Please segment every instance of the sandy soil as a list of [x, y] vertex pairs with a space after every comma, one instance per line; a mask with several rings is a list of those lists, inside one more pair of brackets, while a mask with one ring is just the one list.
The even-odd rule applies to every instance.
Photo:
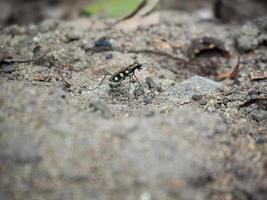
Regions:
[[[142, 200], [163, 199], [181, 199], [262, 200], [267, 199], [267, 84], [266, 79], [267, 63], [266, 38], [267, 32], [267, 17], [249, 22], [244, 25], [224, 25], [214, 21], [199, 20], [199, 16], [181, 12], [162, 12], [159, 24], [129, 32], [116, 30], [110, 26], [114, 20], [96, 17], [65, 22], [49, 20], [35, 25], [5, 27], [0, 34], [1, 47], [0, 52], [0, 175], [0, 199], [138, 199]], [[106, 71], [112, 74], [136, 61], [144, 65], [141, 71], [135, 71], [140, 82], [125, 80], [118, 85], [110, 84], [107, 77], [99, 88], [92, 90], [102, 79]], [[191, 41], [206, 36], [212, 37], [221, 41], [223, 45], [216, 48], [201, 50], [199, 46], [192, 46]], [[240, 72], [232, 79], [219, 80], [221, 75], [230, 71], [236, 64], [240, 56]]]

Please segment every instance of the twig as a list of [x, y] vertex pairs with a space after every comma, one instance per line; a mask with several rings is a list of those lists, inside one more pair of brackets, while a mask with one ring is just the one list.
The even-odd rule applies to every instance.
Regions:
[[248, 107], [253, 104], [255, 103], [259, 104], [263, 104], [259, 106], [261, 106], [265, 108], [263, 109], [267, 109], [267, 96], [265, 96], [259, 97], [261, 96], [250, 99], [246, 101], [240, 105], [239, 104], [239, 109], [244, 107]]
[[186, 60], [185, 60], [181, 58], [168, 53], [154, 50], [142, 49], [138, 50], [132, 49], [126, 49], [105, 47], [93, 47], [89, 49], [86, 50], [96, 53], [112, 51], [117, 52], [137, 53], [138, 54], [152, 54], [160, 56], [164, 56], [177, 61], [177, 60], [181, 62], [186, 63]]
[[238, 55], [238, 61], [231, 73], [230, 72], [229, 78], [232, 80], [236, 79], [236, 77], [237, 77], [239, 73], [240, 63], [240, 58]]
[[238, 55], [238, 59], [237, 63], [234, 67], [230, 72], [226, 72], [222, 74], [221, 73], [218, 77], [219, 80], [229, 79], [232, 80], [236, 79], [239, 74], [240, 68], [240, 58]]
[[40, 56], [36, 58], [23, 60], [17, 59], [9, 59], [11, 60], [4, 59], [0, 60], [0, 64], [5, 64], [20, 63], [25, 63], [34, 62], [39, 60], [45, 56], [50, 52], [48, 51], [46, 52]]
[[120, 22], [128, 19], [136, 15], [140, 10], [141, 9], [146, 5], [147, 1], [148, 0], [143, 0], [133, 12], [128, 15], [123, 17], [123, 18], [117, 20], [114, 24], [118, 24]]
[[156, 8], [159, 2], [159, 0], [142, 0], [138, 6], [129, 14], [125, 16], [120, 19], [119, 19], [113, 24], [115, 25], [123, 21], [128, 20], [132, 18], [139, 17], [143, 17], [148, 15], [152, 13]]

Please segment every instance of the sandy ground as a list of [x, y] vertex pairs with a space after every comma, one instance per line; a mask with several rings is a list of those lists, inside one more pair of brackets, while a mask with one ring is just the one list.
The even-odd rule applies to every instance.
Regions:
[[[166, 199], [262, 200], [267, 199], [267, 84], [266, 80], [267, 62], [267, 19], [263, 18], [243, 25], [222, 25], [217, 22], [201, 20], [197, 16], [181, 12], [162, 12], [160, 24], [127, 32], [116, 30], [110, 26], [113, 20], [96, 17], [65, 22], [61, 21], [46, 21], [36, 25], [5, 27], [0, 34], [0, 160], [0, 199], [137, 199], [141, 200]], [[125, 80], [118, 85], [110, 84], [107, 77], [99, 88], [92, 90], [101, 80], [106, 71], [113, 74], [137, 60], [144, 65], [141, 71], [135, 71], [140, 82]], [[219, 48], [195, 54], [198, 49], [192, 48], [191, 41], [206, 36], [213, 37], [220, 40], [225, 49], [231, 56], [227, 56]], [[239, 75], [233, 80], [226, 79], [222, 81], [217, 78], [236, 66], [238, 55], [241, 59]], [[96, 44], [113, 48], [106, 51], [101, 48], [95, 48]]]

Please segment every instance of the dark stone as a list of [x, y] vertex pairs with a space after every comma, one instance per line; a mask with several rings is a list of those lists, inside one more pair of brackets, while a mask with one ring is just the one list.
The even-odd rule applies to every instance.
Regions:
[[196, 94], [192, 96], [192, 100], [197, 101], [199, 101], [202, 97], [202, 95], [201, 95]]
[[148, 77], [145, 79], [147, 86], [148, 84], [148, 87], [151, 91], [151, 89], [155, 89], [156, 87], [156, 83], [154, 82], [152, 78]]
[[112, 44], [108, 38], [104, 37], [100, 38], [99, 40], [95, 41], [95, 47], [107, 47], [111, 48], [112, 46]]
[[145, 93], [144, 88], [141, 84], [137, 84], [139, 85], [135, 88], [134, 93], [135, 98], [137, 99]]
[[14, 65], [10, 65], [8, 64], [6, 65], [2, 65], [2, 68], [0, 68], [0, 72], [1, 71], [5, 73], [11, 73], [15, 71], [16, 71], [16, 67]]

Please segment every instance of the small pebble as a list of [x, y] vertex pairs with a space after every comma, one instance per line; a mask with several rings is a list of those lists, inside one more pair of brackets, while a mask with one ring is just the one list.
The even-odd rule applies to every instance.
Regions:
[[91, 44], [88, 42], [83, 42], [82, 46], [81, 44], [81, 48], [82, 48], [86, 51], [91, 49], [92, 48], [92, 44]]
[[145, 95], [143, 99], [143, 101], [145, 105], [150, 104], [154, 103], [153, 102], [153, 97], [149, 95]]
[[112, 45], [112, 44], [108, 38], [104, 37], [100, 38], [99, 40], [95, 41], [95, 47], [110, 47], [111, 49]]
[[199, 102], [200, 105], [205, 106], [207, 104], [207, 100], [205, 98], [201, 98]]
[[208, 107], [207, 110], [209, 112], [215, 112], [217, 110], [213, 107]]
[[148, 192], [144, 192], [140, 195], [139, 200], [151, 200], [151, 194]]
[[192, 96], [192, 100], [197, 101], [199, 101], [202, 97], [202, 95], [196, 94]]
[[81, 32], [74, 31], [69, 33], [68, 32], [67, 37], [68, 41], [73, 41], [81, 39], [83, 36]]
[[156, 88], [156, 84], [153, 80], [152, 78], [148, 77], [145, 79], [147, 86], [148, 84], [148, 87], [150, 90]]
[[106, 60], [111, 60], [113, 58], [113, 54], [112, 53], [108, 53], [106, 56]]
[[36, 36], [34, 38], [33, 36], [33, 41], [37, 43], [40, 42], [40, 38]]
[[54, 30], [58, 25], [58, 22], [54, 20], [47, 20], [43, 21], [40, 25], [40, 31], [42, 32], [46, 32]]

